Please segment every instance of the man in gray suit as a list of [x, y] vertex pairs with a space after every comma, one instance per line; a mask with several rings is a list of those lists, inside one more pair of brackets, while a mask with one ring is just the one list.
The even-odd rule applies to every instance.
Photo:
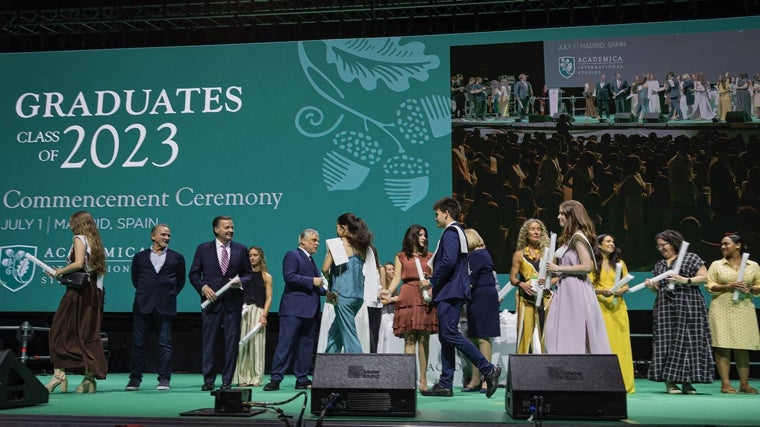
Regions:
[[629, 91], [630, 87], [629, 83], [624, 79], [622, 78], [622, 74], [618, 72], [615, 76], [615, 81], [611, 84], [613, 84], [613, 96], [615, 107], [615, 113], [623, 113], [627, 111], [627, 95]]
[[532, 86], [531, 83], [527, 82], [527, 75], [523, 74], [519, 74], [518, 80], [515, 84], [515, 97], [517, 104], [518, 119], [523, 119], [527, 118], [529, 108], [529, 102], [530, 98], [533, 94]]

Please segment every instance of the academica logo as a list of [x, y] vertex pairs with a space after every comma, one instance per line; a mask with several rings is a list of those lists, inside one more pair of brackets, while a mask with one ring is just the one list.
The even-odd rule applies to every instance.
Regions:
[[558, 62], [559, 60], [559, 71], [561, 76], [567, 79], [574, 75], [575, 71], [575, 57], [567, 56], [559, 57]]
[[31, 282], [35, 273], [35, 265], [24, 254], [29, 253], [36, 257], [37, 253], [37, 247], [24, 245], [0, 246], [0, 264], [2, 267], [0, 274], [0, 284], [12, 292], [16, 292], [22, 289]]

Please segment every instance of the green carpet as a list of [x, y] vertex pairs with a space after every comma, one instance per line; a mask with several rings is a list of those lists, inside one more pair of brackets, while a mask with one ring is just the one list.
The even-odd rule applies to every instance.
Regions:
[[[128, 374], [110, 374], [106, 380], [99, 381], [97, 394], [75, 394], [74, 389], [82, 376], [70, 375], [69, 392], [64, 394], [57, 390], [51, 394], [48, 404], [0, 410], [0, 425], [5, 425], [3, 418], [22, 415], [58, 416], [123, 417], [139, 424], [142, 417], [165, 418], [168, 423], [187, 424], [193, 420], [188, 417], [180, 417], [178, 413], [203, 408], [214, 408], [214, 396], [200, 390], [201, 380], [200, 374], [175, 374], [172, 379], [172, 389], [167, 391], [156, 390], [155, 374], [146, 375], [139, 391], [124, 392], [128, 379]], [[636, 382], [637, 393], [628, 396], [628, 419], [623, 422], [600, 422], [546, 421], [545, 424], [585, 425], [604, 424], [712, 425], [760, 425], [760, 395], [734, 395], [720, 394], [720, 382], [707, 385], [696, 385], [699, 395], [667, 395], [662, 384], [640, 379]], [[329, 417], [329, 421], [382, 421], [386, 425], [397, 422], [409, 425], [416, 423], [478, 423], [487, 424], [530, 423], [524, 420], [512, 420], [505, 410], [505, 389], [500, 388], [490, 400], [480, 393], [455, 393], [453, 398], [426, 397], [417, 395], [417, 416], [412, 418]], [[253, 388], [252, 400], [256, 402], [276, 402], [288, 400], [297, 393], [292, 376], [287, 376], [277, 392], [265, 392], [259, 388]], [[277, 407], [286, 414], [297, 419], [304, 401], [303, 395], [293, 401]], [[246, 419], [245, 423], [255, 423], [259, 420], [277, 420], [277, 413], [271, 411]], [[310, 406], [307, 405], [305, 418], [313, 426], [318, 417], [310, 413]], [[50, 377], [40, 376], [40, 381], [46, 383]]]

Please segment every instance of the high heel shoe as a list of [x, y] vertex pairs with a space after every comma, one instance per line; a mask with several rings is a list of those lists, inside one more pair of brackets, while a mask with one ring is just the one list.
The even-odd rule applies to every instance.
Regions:
[[47, 390], [51, 393], [60, 385], [60, 390], [62, 394], [67, 392], [68, 381], [64, 369], [54, 369], [54, 376], [46, 386]]
[[96, 392], [97, 384], [96, 380], [92, 374], [86, 373], [82, 383], [74, 390], [78, 393], [88, 393], [92, 394]]

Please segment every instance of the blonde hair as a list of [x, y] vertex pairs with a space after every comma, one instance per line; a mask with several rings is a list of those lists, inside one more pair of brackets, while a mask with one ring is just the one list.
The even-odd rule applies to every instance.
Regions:
[[464, 232], [467, 239], [468, 245], [468, 250], [473, 250], [478, 248], [485, 247], [483, 239], [475, 229], [465, 229]]
[[542, 250], [550, 245], [550, 241], [549, 234], [547, 229], [543, 222], [538, 219], [532, 218], [526, 220], [521, 227], [518, 234], [516, 245], [516, 251], [524, 250], [523, 249], [528, 246], [528, 240], [527, 235], [529, 227], [534, 223], [538, 223], [541, 229], [541, 236], [539, 242], [539, 249]]

